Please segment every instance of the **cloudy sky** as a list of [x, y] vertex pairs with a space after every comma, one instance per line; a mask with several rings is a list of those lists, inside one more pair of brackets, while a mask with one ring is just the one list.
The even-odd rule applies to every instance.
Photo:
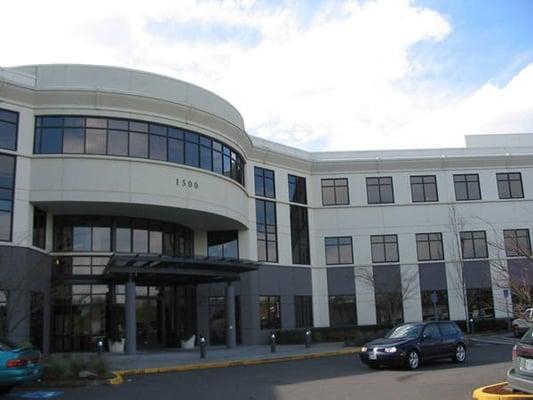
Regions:
[[38, 63], [84, 63], [122, 66], [164, 74], [200, 85], [224, 97], [239, 109], [251, 134], [309, 150], [347, 150], [463, 146], [465, 134], [500, 133], [533, 133], [533, 0], [386, 0], [364, 1], [277, 0], [209, 1], [198, 0], [102, 1], [32, 1], [18, 0], [3, 3], [0, 30], [0, 67]]

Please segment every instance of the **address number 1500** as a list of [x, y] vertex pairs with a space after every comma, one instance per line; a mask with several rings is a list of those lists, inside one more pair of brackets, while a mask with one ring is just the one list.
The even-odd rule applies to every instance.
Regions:
[[187, 188], [191, 188], [198, 189], [198, 182], [184, 179], [177, 178], [176, 181], [176, 186], [181, 187]]

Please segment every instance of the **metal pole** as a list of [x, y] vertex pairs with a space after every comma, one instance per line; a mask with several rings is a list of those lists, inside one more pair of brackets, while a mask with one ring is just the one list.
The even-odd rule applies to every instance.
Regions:
[[270, 340], [271, 352], [274, 353], [276, 352], [276, 337], [274, 332], [272, 332], [270, 336]]
[[201, 359], [205, 359], [206, 357], [206, 339], [202, 336], [200, 336], [199, 346], [200, 348], [200, 357]]
[[308, 328], [305, 333], [305, 347], [308, 348], [311, 346], [311, 332]]

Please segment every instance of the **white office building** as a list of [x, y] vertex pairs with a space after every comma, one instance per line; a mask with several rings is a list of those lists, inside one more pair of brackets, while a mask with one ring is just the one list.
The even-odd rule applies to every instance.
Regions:
[[212, 344], [263, 344], [271, 331], [313, 328], [349, 329], [436, 318], [456, 321], [506, 319], [512, 302], [504, 271], [530, 278], [529, 267], [516, 249], [530, 250], [530, 231], [533, 227], [533, 135], [467, 135], [465, 148], [324, 152], [308, 152], [248, 135], [243, 118], [231, 104], [209, 91], [172, 78], [121, 68], [79, 65], [38, 65], [0, 69], [0, 333], [18, 341], [31, 340], [47, 351], [93, 350], [97, 337], [126, 337], [126, 351], [178, 345], [178, 338], [201, 334]]

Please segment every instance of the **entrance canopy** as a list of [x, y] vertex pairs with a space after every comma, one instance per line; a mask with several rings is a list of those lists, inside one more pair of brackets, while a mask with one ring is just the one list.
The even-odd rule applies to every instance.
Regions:
[[258, 264], [249, 260], [203, 256], [187, 257], [176, 257], [172, 256], [130, 253], [115, 253], [110, 259], [104, 270], [103, 277], [118, 283], [127, 281], [133, 275], [138, 282], [145, 282], [151, 284], [167, 284], [186, 283], [190, 284], [222, 282], [229, 282], [239, 280], [239, 273], [257, 270]]

